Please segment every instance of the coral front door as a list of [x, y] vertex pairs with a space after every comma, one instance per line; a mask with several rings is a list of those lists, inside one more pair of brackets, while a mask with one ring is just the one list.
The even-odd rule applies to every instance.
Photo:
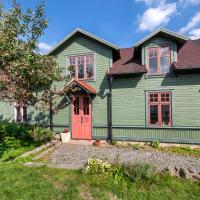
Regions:
[[80, 95], [78, 96], [74, 96], [72, 100], [72, 139], [91, 139], [92, 125], [91, 106], [91, 102], [89, 97], [88, 96]]

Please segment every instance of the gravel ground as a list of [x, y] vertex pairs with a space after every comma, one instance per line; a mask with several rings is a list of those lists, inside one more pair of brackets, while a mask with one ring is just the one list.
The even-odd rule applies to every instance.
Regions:
[[56, 147], [53, 151], [46, 155], [46, 160], [51, 166], [55, 167], [73, 169], [78, 169], [84, 167], [87, 162], [88, 158], [94, 157], [95, 158], [106, 159], [112, 163], [118, 156], [120, 161], [120, 162], [127, 163], [148, 163], [154, 166], [159, 170], [163, 170], [163, 169], [172, 167], [172, 168], [176, 167], [195, 170], [200, 174], [200, 158], [196, 157], [186, 156], [180, 156], [178, 155], [159, 152], [153, 152], [155, 151], [149, 152], [140, 150], [136, 150], [127, 148], [118, 148], [114, 146], [107, 146], [95, 147], [91, 145], [79, 144], [62, 143]]

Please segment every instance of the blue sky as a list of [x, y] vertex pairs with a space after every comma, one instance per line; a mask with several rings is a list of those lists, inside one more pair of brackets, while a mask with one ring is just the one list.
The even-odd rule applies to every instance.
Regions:
[[[44, 36], [41, 37], [39, 46], [42, 52], [49, 50], [56, 43], [76, 28], [79, 27], [121, 47], [129, 47], [144, 37], [157, 27], [164, 27], [173, 31], [183, 34], [192, 38], [200, 38], [200, 0], [176, 0], [178, 1], [170, 0], [46, 0], [46, 10], [49, 21], [49, 26], [45, 32]], [[33, 7], [38, 4], [41, 0], [19, 0], [24, 8]], [[9, 0], [4, 0], [6, 6], [9, 6]]]

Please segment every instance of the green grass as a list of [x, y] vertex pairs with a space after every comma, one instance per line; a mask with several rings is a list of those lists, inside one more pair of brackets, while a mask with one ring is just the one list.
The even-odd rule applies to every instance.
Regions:
[[120, 199], [124, 200], [141, 199], [157, 199], [161, 200], [170, 199], [174, 200], [179, 199], [183, 200], [186, 199], [199, 199], [200, 193], [200, 182], [191, 181], [165, 175], [158, 175], [151, 177], [148, 179], [144, 179], [137, 182], [130, 182], [126, 185], [115, 185], [112, 180], [101, 175], [92, 175], [86, 174], [80, 171], [72, 171], [61, 169], [56, 169], [44, 167], [33, 168], [11, 163], [0, 163], [0, 199], [3, 200], [44, 200], [46, 199], [51, 200], [63, 199], [76, 200], [83, 199], [87, 200], [94, 199], [99, 199], [104, 200], [109, 199]]
[[1, 156], [0, 161], [4, 161], [2, 162], [6, 161], [13, 160], [22, 154], [26, 152], [34, 149], [36, 147], [32, 145], [33, 146], [22, 147], [15, 149], [10, 149], [5, 152], [3, 152], [5, 153]]
[[174, 153], [180, 155], [193, 156], [200, 157], [200, 149], [193, 149], [189, 147], [180, 147], [173, 146], [169, 147], [160, 147], [159, 150], [163, 152]]

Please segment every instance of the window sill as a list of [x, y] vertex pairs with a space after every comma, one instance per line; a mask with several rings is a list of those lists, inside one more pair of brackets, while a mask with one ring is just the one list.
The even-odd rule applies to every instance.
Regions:
[[149, 125], [148, 128], [162, 129], [166, 129], [173, 128], [173, 126], [157, 126]]
[[156, 78], [160, 78], [173, 77], [173, 74], [171, 73], [166, 73], [164, 74], [146, 74], [145, 78], [147, 79]]

